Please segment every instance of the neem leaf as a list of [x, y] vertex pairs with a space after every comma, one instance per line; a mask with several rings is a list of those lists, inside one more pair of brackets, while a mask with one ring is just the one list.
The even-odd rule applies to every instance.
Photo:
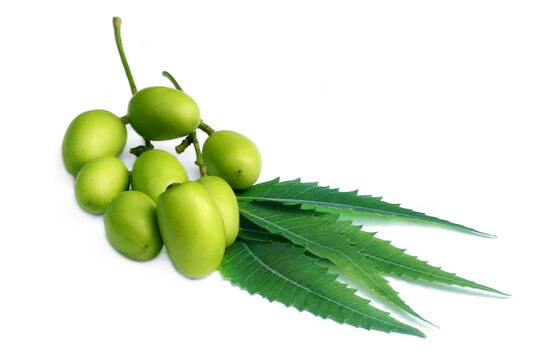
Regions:
[[401, 299], [398, 294], [381, 275], [372, 262], [356, 248], [350, 245], [350, 239], [342, 236], [337, 228], [345, 223], [337, 221], [339, 215], [333, 214], [318, 214], [311, 210], [302, 210], [295, 206], [286, 206], [279, 203], [258, 202], [240, 203], [240, 214], [256, 224], [274, 234], [280, 235], [300, 246], [317, 256], [328, 260], [362, 281], [368, 288], [387, 301], [414, 316], [427, 322]]
[[242, 216], [240, 216], [240, 223], [238, 237], [246, 240], [262, 242], [269, 242], [273, 241], [278, 242], [284, 242], [288, 240], [280, 236], [273, 234], [262, 228], [256, 225]]
[[508, 296], [507, 294], [492, 288], [460, 277], [453, 273], [446, 272], [440, 268], [430, 265], [425, 261], [419, 259], [415, 256], [406, 254], [404, 250], [393, 246], [390, 242], [376, 238], [374, 234], [361, 231], [361, 226], [350, 225], [344, 228], [343, 235], [350, 238], [353, 246], [359, 249], [361, 253], [366, 255], [382, 273], [415, 280], [423, 280], [476, 289]]
[[319, 211], [326, 211], [345, 214], [374, 215], [394, 216], [407, 219], [424, 221], [446, 226], [466, 232], [486, 237], [493, 237], [495, 236], [462, 225], [401, 207], [399, 204], [393, 204], [383, 201], [381, 197], [374, 197], [367, 195], [358, 195], [357, 191], [341, 192], [337, 189], [320, 186], [316, 182], [302, 183], [299, 179], [280, 182], [279, 178], [270, 181], [258, 184], [238, 193], [237, 198], [239, 202], [263, 201], [278, 202], [288, 205], [298, 204]]
[[369, 301], [356, 295], [354, 290], [335, 280], [337, 276], [328, 272], [324, 267], [315, 264], [316, 259], [304, 255], [304, 249], [289, 243], [263, 242], [248, 242], [239, 238], [226, 252], [220, 270], [224, 278], [253, 294], [257, 293], [271, 301], [278, 301], [288, 306], [292, 306], [301, 311], [306, 310], [325, 319], [330, 318], [337, 322], [349, 324], [358, 327], [425, 337], [422, 332], [393, 318], [387, 313], [369, 305]]
[[[439, 267], [432, 266], [426, 261], [421, 260], [414, 256], [407, 254], [404, 249], [397, 248], [388, 241], [377, 238], [374, 233], [365, 232], [361, 230], [362, 226], [352, 224], [348, 221], [340, 221], [344, 226], [339, 226], [338, 231], [345, 237], [350, 238], [350, 244], [355, 247], [373, 263], [379, 272], [409, 280], [420, 280], [464, 287], [495, 293], [501, 295], [508, 296], [508, 294], [495, 289], [463, 278], [443, 270]], [[287, 241], [282, 236], [274, 235], [262, 228], [241, 217], [240, 233], [245, 235], [249, 240], [260, 241]], [[315, 216], [322, 216], [320, 213]]]

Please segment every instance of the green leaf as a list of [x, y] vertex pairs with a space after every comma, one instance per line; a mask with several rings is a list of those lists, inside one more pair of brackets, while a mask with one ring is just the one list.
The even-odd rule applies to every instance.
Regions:
[[279, 177], [273, 180], [255, 185], [237, 194], [238, 202], [265, 201], [278, 202], [288, 205], [296, 204], [319, 211], [327, 211], [337, 213], [368, 216], [375, 215], [391, 216], [413, 220], [424, 221], [453, 228], [462, 231], [486, 237], [493, 237], [495, 236], [462, 225], [401, 207], [399, 204], [393, 204], [383, 201], [381, 197], [358, 195], [357, 191], [341, 192], [337, 189], [320, 186], [316, 182], [308, 183], [302, 183], [299, 179], [280, 182]]
[[425, 337], [422, 332], [393, 318], [387, 313], [369, 305], [369, 301], [356, 295], [354, 290], [335, 280], [338, 276], [328, 273], [325, 268], [315, 264], [316, 260], [303, 254], [304, 249], [290, 243], [262, 242], [250, 242], [238, 239], [233, 246], [227, 249], [220, 270], [224, 278], [253, 294], [257, 293], [271, 301], [278, 301], [288, 306], [292, 306], [301, 311], [306, 310], [323, 318], [330, 318], [340, 323], [345, 323], [358, 327]]
[[415, 256], [406, 254], [404, 250], [393, 246], [390, 242], [376, 238], [374, 234], [361, 231], [361, 226], [350, 225], [344, 228], [343, 235], [350, 238], [353, 246], [359, 249], [361, 253], [366, 255], [382, 273], [398, 276], [408, 279], [442, 283], [449, 285], [454, 285], [476, 289], [508, 296], [507, 294], [492, 288], [460, 277], [453, 273], [446, 272], [440, 268], [429, 265], [426, 261], [420, 260]]
[[269, 242], [273, 241], [278, 242], [284, 242], [288, 240], [280, 236], [271, 233], [256, 225], [242, 216], [240, 218], [240, 223], [238, 237], [246, 240], [262, 242]]
[[[454, 285], [495, 293], [500, 295], [509, 296], [508, 294], [495, 289], [466, 279], [445, 271], [438, 267], [432, 266], [426, 261], [421, 260], [414, 256], [407, 254], [404, 249], [397, 248], [388, 241], [377, 238], [374, 233], [365, 232], [361, 230], [362, 226], [358, 225], [353, 225], [348, 221], [340, 221], [345, 224], [337, 230], [344, 236], [350, 238], [351, 245], [355, 247], [370, 260], [381, 273], [399, 277], [409, 280], [421, 280], [449, 285]], [[245, 232], [249, 240], [262, 241], [279, 241], [283, 242], [288, 240], [280, 236], [274, 235], [262, 228], [246, 220], [242, 216], [241, 220], [240, 233]]]
[[344, 227], [346, 222], [337, 221], [339, 216], [335, 214], [319, 214], [310, 210], [302, 210], [295, 206], [285, 206], [279, 203], [254, 202], [240, 204], [240, 213], [254, 223], [274, 234], [280, 235], [300, 246], [317, 256], [326, 259], [361, 280], [368, 288], [388, 302], [422, 320], [427, 321], [418, 314], [401, 299], [398, 294], [381, 275], [372, 262], [355, 247], [350, 245], [350, 239], [341, 235], [339, 228]]

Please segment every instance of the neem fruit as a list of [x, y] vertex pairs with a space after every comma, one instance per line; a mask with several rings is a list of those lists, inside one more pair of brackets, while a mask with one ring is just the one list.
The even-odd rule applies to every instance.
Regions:
[[260, 152], [255, 144], [250, 139], [243, 135], [233, 131], [225, 130], [220, 130], [210, 135], [204, 143], [202, 153], [209, 174], [221, 177], [235, 190], [243, 190], [254, 184], [260, 175], [262, 163]]
[[124, 163], [117, 158], [112, 156], [105, 156], [94, 159], [83, 166], [76, 177], [75, 186], [75, 195], [79, 205], [84, 210], [91, 213], [103, 213], [113, 199], [120, 193], [129, 188], [129, 173]]
[[130, 124], [137, 133], [146, 139], [156, 141], [173, 139], [185, 136], [193, 132], [199, 125], [201, 120], [199, 108], [193, 99], [183, 92], [167, 87], [157, 86], [143, 89], [137, 92], [131, 99], [128, 105], [128, 110], [127, 117]]
[[124, 191], [115, 197], [106, 210], [104, 217], [104, 224], [107, 237], [111, 245], [119, 252], [128, 258], [138, 261], [146, 261], [155, 258], [160, 252], [163, 246], [163, 243], [159, 232], [156, 213], [156, 204], [150, 197], [141, 192], [135, 191]]
[[124, 124], [121, 119], [109, 111], [103, 110], [91, 110], [78, 115], [71, 123], [68, 128], [63, 139], [62, 150], [63, 162], [68, 172], [76, 176], [82, 166], [91, 160], [102, 156], [109, 155], [117, 157], [122, 152], [127, 140], [127, 132]]
[[188, 176], [183, 166], [176, 157], [165, 151], [154, 149], [142, 153], [136, 160], [133, 166], [131, 177], [132, 189], [145, 193], [156, 202], [160, 194], [166, 190], [167, 186], [173, 183], [181, 183], [188, 180]]
[[160, 195], [157, 205], [157, 215], [160, 232], [170, 258], [176, 269], [185, 276], [192, 278], [201, 278], [208, 275], [218, 269], [224, 255], [225, 245], [225, 232], [221, 216], [208, 191], [200, 183], [188, 181], [170, 188]]
[[239, 229], [239, 212], [238, 203], [234, 192], [230, 186], [226, 181], [219, 177], [209, 175], [200, 178], [196, 181], [206, 188], [220, 213], [222, 218], [225, 232], [226, 244], [227, 247], [233, 244], [237, 237]]

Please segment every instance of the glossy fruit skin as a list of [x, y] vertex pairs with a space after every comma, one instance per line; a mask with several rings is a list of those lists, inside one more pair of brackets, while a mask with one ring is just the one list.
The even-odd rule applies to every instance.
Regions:
[[63, 140], [62, 149], [63, 162], [68, 172], [76, 176], [82, 166], [91, 160], [102, 156], [109, 155], [116, 157], [122, 152], [127, 140], [127, 133], [126, 128], [121, 119], [109, 111], [103, 110], [91, 110], [78, 115], [70, 124], [66, 132]]
[[137, 191], [124, 191], [117, 195], [112, 201], [106, 210], [104, 217], [104, 224], [107, 237], [111, 245], [120, 253], [130, 259], [137, 261], [146, 261], [155, 258], [160, 252], [163, 246], [162, 239], [159, 232], [156, 211], [156, 204], [149, 196]]
[[143, 192], [156, 202], [160, 194], [166, 190], [167, 186], [173, 183], [180, 183], [188, 181], [188, 176], [183, 166], [175, 156], [163, 150], [153, 149], [145, 152], [138, 157], [135, 162], [132, 171], [131, 179], [132, 189]]
[[237, 237], [239, 229], [239, 212], [238, 203], [234, 192], [228, 183], [219, 177], [209, 175], [200, 178], [196, 181], [206, 188], [214, 202], [222, 217], [225, 233], [226, 247], [228, 247], [234, 243]]
[[120, 193], [129, 188], [129, 174], [125, 165], [118, 158], [111, 156], [104, 156], [93, 160], [83, 166], [76, 177], [75, 186], [75, 193], [78, 203], [82, 209], [90, 213], [98, 214], [104, 212], [112, 200]]
[[127, 117], [130, 124], [137, 133], [146, 139], [158, 141], [161, 140], [168, 140], [186, 136], [194, 131], [199, 125], [201, 120], [198, 106], [193, 99], [183, 92], [171, 88], [158, 86], [156, 87], [148, 87], [137, 92], [131, 99], [128, 105]]
[[202, 154], [209, 174], [221, 177], [235, 190], [243, 190], [254, 184], [260, 175], [262, 163], [261, 155], [257, 147], [250, 139], [243, 135], [233, 131], [223, 130], [214, 133], [208, 137], [203, 146]]
[[170, 258], [178, 271], [189, 278], [200, 278], [208, 275], [219, 268], [225, 249], [225, 233], [221, 216], [209, 193], [203, 186], [196, 182], [185, 182], [169, 189], [160, 195], [157, 205], [157, 215], [160, 232]]

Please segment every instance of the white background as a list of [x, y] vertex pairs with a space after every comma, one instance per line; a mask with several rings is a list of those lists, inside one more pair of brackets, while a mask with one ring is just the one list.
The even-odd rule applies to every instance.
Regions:
[[[453, 359], [521, 357], [554, 359], [556, 230], [555, 121], [557, 114], [557, 6], [551, 1], [201, 1], [97, 2], [23, 1], [0, 4], [1, 193], [0, 260], [0, 359], [59, 359], [336, 358]], [[200, 106], [204, 120], [217, 129], [234, 129], [254, 139], [263, 154], [264, 165], [260, 180], [297, 178], [384, 197], [389, 201], [499, 235], [497, 239], [487, 239], [432, 227], [386, 223], [367, 224], [367, 230], [379, 230], [379, 236], [444, 269], [512, 294], [511, 299], [443, 287], [434, 288], [393, 280], [392, 284], [415, 310], [441, 328], [426, 326], [394, 312], [394, 316], [422, 329], [428, 339], [363, 330], [314, 317], [235, 288], [217, 273], [196, 282], [178, 275], [164, 252], [151, 263], [134, 263], [114, 252], [105, 238], [102, 217], [83, 213], [73, 197], [73, 179], [63, 168], [60, 149], [64, 131], [75, 115], [99, 107], [124, 116], [130, 93], [114, 44], [111, 17], [122, 17], [124, 46], [138, 86], [169, 85], [160, 72], [168, 69]], [[198, 177], [191, 148], [181, 158], [192, 179]], [[141, 144], [138, 137], [130, 134], [128, 147]], [[126, 153], [122, 157], [130, 169], [134, 158]], [[178, 141], [155, 145], [170, 150]]]

